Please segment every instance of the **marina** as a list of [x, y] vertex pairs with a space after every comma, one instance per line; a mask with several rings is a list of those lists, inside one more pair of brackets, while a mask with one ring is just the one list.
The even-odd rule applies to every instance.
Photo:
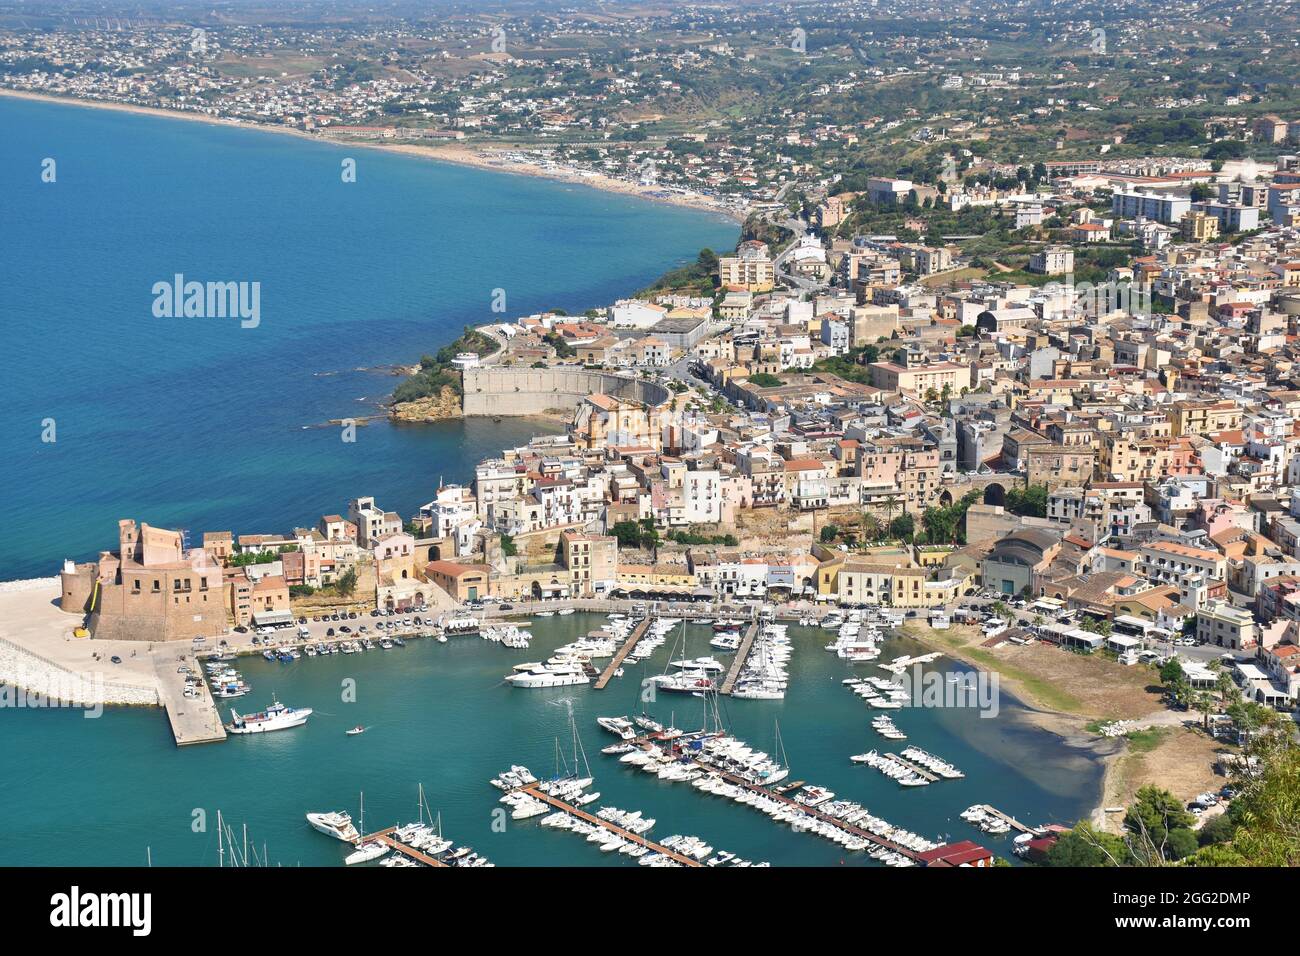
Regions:
[[[595, 831], [609, 834], [612, 839], [606, 841], [602, 848], [614, 840], [618, 840], [617, 847], [643, 848], [653, 854], [671, 861], [679, 866], [696, 867], [701, 865], [699, 860], [653, 841], [610, 820], [589, 812], [541, 789], [539, 782], [533, 782], [511, 792], [524, 795], [553, 808], [576, 821], [581, 821]], [[648, 859], [644, 854], [640, 859]]]
[[650, 618], [646, 617], [637, 623], [626, 640], [614, 655], [610, 662], [597, 679], [593, 689], [600, 690], [604, 689], [645, 634], [651, 623]]
[[[631, 743], [596, 720], [622, 717], [632, 725], [633, 739], [656, 732], [701, 725], [705, 701], [685, 695], [663, 695], [657, 703], [642, 702], [640, 680], [614, 682], [596, 696], [588, 685], [516, 691], [500, 686], [501, 673], [526, 660], [545, 660], [607, 624], [606, 615], [582, 612], [532, 620], [530, 649], [522, 650], [479, 639], [406, 640], [406, 648], [267, 661], [258, 654], [225, 661], [253, 691], [233, 703], [239, 711], [260, 709], [274, 699], [315, 710], [307, 724], [284, 732], [232, 737], [224, 746], [176, 748], [161, 714], [143, 708], [108, 708], [90, 734], [79, 711], [12, 710], [6, 717], [18, 730], [0, 758], [0, 769], [21, 779], [31, 773], [58, 780], [71, 766], [96, 776], [105, 825], [85, 833], [75, 851], [48, 837], [75, 808], [76, 787], [50, 789], [37, 805], [18, 793], [11, 805], [22, 825], [10, 836], [14, 861], [122, 863], [140, 861], [151, 846], [155, 865], [217, 863], [215, 836], [155, 825], [175, 800], [190, 806], [217, 806], [267, 842], [272, 863], [339, 866], [348, 847], [314, 831], [302, 818], [306, 810], [336, 807], [343, 796], [366, 784], [365, 815], [368, 836], [410, 816], [408, 794], [422, 778], [448, 832], [464, 844], [486, 848], [497, 866], [560, 865], [628, 865], [625, 853], [585, 851], [572, 834], [553, 827], [512, 828], [504, 839], [484, 809], [484, 781], [523, 755], [535, 759], [569, 736], [566, 699], [571, 701], [585, 751]], [[958, 815], [974, 803], [996, 806], [1016, 819], [1069, 824], [1087, 813], [1100, 779], [1100, 765], [1027, 722], [1006, 699], [997, 720], [980, 719], [974, 711], [924, 708], [870, 712], [840, 684], [852, 667], [834, 654], [815, 653], [826, 643], [825, 631], [790, 623], [789, 693], [783, 701], [718, 699], [728, 734], [783, 763], [774, 735], [774, 716], [794, 770], [778, 783], [750, 790], [735, 766], [716, 765], [714, 780], [768, 808], [801, 814], [804, 782], [836, 795], [797, 818], [849, 839], [867, 839], [816, 815], [842, 811], [867, 833], [868, 815], [937, 843], [970, 838], [1006, 855], [1005, 842]], [[655, 834], [695, 834], [741, 858], [779, 866], [879, 863], [826, 836], [818, 840], [762, 813], [737, 813], [735, 798], [712, 800], [673, 779], [638, 771], [600, 773], [600, 800], [578, 808], [594, 815], [608, 805], [657, 819]], [[871, 735], [869, 715], [888, 713], [907, 734], [906, 741], [961, 768], [966, 778], [906, 790], [848, 763], [844, 741]], [[642, 663], [649, 674], [705, 652], [713, 626], [690, 623], [689, 651], [677, 654], [670, 639]], [[907, 639], [888, 637], [886, 659], [923, 651]], [[340, 704], [338, 687], [344, 678], [357, 681], [356, 703]], [[854, 801], [869, 808], [869, 815], [842, 806]], [[411, 732], [432, 725], [439, 734]], [[265, 787], [269, 774], [282, 784]]]
[[753, 644], [759, 630], [759, 622], [753, 622], [746, 628], [744, 636], [741, 640], [730, 668], [720, 687], [720, 693], [731, 696], [736, 683], [752, 649]]
[[779, 823], [788, 823], [794, 832], [818, 835], [853, 851], [865, 851], [869, 858], [893, 866], [913, 865], [919, 854], [941, 845], [885, 822], [858, 803], [835, 799], [834, 792], [802, 782], [785, 787], [775, 787], [788, 776], [789, 768], [763, 752], [757, 752], [719, 730], [689, 734], [657, 732], [635, 740], [633, 750], [619, 758], [621, 762], [673, 782], [686, 782], [701, 792], [725, 797], [764, 813]]

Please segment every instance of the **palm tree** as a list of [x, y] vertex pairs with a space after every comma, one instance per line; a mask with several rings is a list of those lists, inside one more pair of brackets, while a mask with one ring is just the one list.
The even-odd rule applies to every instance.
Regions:
[[1196, 710], [1202, 714], [1203, 718], [1203, 727], [1208, 730], [1209, 722], [1209, 715], [1215, 711], [1215, 699], [1211, 694], [1205, 691], [1198, 691], [1193, 698], [1193, 704]]
[[884, 500], [884, 508], [886, 515], [886, 525], [892, 524], [892, 517], [899, 504], [900, 495], [891, 492]]

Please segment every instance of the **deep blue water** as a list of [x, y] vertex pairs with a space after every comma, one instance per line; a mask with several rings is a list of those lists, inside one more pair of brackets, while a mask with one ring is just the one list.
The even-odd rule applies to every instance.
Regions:
[[[449, 165], [370, 149], [339, 147], [270, 133], [72, 106], [0, 98], [0, 309], [8, 346], [0, 357], [0, 488], [8, 509], [0, 547], [0, 580], [53, 574], [63, 557], [84, 557], [111, 545], [121, 516], [191, 530], [283, 531], [345, 508], [348, 498], [368, 494], [405, 515], [430, 498], [440, 479], [468, 480], [475, 460], [548, 428], [523, 420], [454, 422], [428, 426], [368, 425], [348, 445], [337, 427], [303, 427], [372, 412], [398, 381], [390, 375], [357, 370], [412, 361], [452, 340], [462, 327], [556, 307], [575, 313], [612, 302], [695, 256], [701, 247], [730, 248], [738, 228], [721, 217], [576, 186]], [[178, 273], [197, 281], [260, 282], [260, 325], [244, 329], [235, 318], [156, 318], [153, 285]], [[506, 314], [490, 311], [494, 288], [506, 290]], [[356, 159], [357, 182], [342, 182], [342, 159]], [[55, 160], [56, 182], [41, 181], [44, 159]], [[41, 441], [47, 418], [54, 420], [55, 443]]]

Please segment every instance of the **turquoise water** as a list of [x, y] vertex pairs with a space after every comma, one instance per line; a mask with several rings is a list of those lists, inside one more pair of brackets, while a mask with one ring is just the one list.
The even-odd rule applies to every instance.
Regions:
[[[730, 248], [738, 228], [719, 216], [548, 181], [460, 167], [368, 149], [336, 147], [276, 134], [65, 105], [0, 98], [0, 297], [9, 348], [0, 361], [0, 489], [10, 506], [0, 542], [0, 580], [53, 574], [63, 557], [87, 557], [115, 541], [115, 521], [129, 516], [158, 525], [201, 530], [283, 531], [345, 508], [348, 498], [369, 494], [405, 515], [432, 497], [440, 479], [467, 480], [475, 460], [549, 428], [524, 420], [397, 427], [381, 421], [357, 430], [356, 443], [343, 443], [338, 428], [303, 427], [373, 412], [398, 380], [366, 368], [410, 362], [452, 340], [463, 327], [555, 307], [576, 313], [623, 297], [707, 246]], [[232, 318], [155, 318], [153, 286], [178, 273], [197, 281], [260, 282], [260, 325], [248, 329]], [[357, 160], [357, 182], [343, 183], [343, 158]], [[505, 289], [507, 313], [490, 311], [494, 289]], [[41, 182], [44, 159], [56, 160], [56, 182]], [[54, 420], [55, 443], [41, 441], [47, 418]]]
[[[536, 619], [532, 648], [515, 651], [474, 638], [410, 641], [406, 648], [272, 664], [252, 657], [239, 665], [254, 687], [246, 708], [265, 705], [273, 692], [290, 705], [316, 708], [304, 728], [185, 749], [174, 748], [166, 719], [158, 710], [115, 709], [92, 721], [75, 711], [6, 711], [0, 715], [0, 808], [7, 822], [0, 865], [141, 865], [149, 852], [155, 865], [216, 865], [216, 811], [279, 864], [340, 865], [345, 846], [307, 828], [305, 811], [348, 808], [356, 817], [359, 792], [364, 791], [368, 830], [414, 819], [419, 783], [449, 838], [471, 845], [500, 865], [635, 865], [624, 856], [603, 854], [580, 837], [525, 821], [492, 828], [500, 793], [486, 781], [513, 763], [524, 763], [539, 773], [554, 771], [556, 740], [571, 754], [565, 699], [570, 699], [602, 804], [642, 810], [658, 820], [654, 835], [689, 832], [748, 858], [780, 865], [874, 865], [814, 835], [795, 833], [748, 808], [634, 771], [598, 751], [614, 739], [594, 724], [596, 716], [639, 713], [639, 666], [601, 692], [585, 686], [538, 690], [511, 689], [499, 682], [514, 663], [545, 658], [552, 649], [600, 624], [596, 616]], [[869, 665], [852, 666], [823, 650], [828, 632], [792, 627], [795, 649], [785, 701], [723, 700], [721, 715], [731, 731], [765, 750], [774, 745], [776, 721], [792, 767], [791, 777], [830, 787], [842, 798], [857, 800], [887, 819], [931, 837], [970, 838], [1009, 855], [1009, 839], [984, 836], [957, 817], [971, 803], [989, 803], [1025, 822], [1073, 822], [1092, 808], [1100, 788], [1100, 769], [1092, 759], [1062, 746], [1058, 738], [1027, 724], [1018, 705], [1003, 698], [1000, 716], [986, 720], [970, 710], [906, 709], [891, 712], [909, 741], [956, 764], [968, 777], [905, 790], [872, 769], [850, 764], [849, 755], [888, 744], [868, 727], [873, 711], [839, 683], [852, 673], [881, 673]], [[703, 702], [665, 694], [653, 712], [687, 730], [702, 726]], [[693, 627], [686, 650], [692, 657], [707, 652], [708, 628]], [[884, 659], [919, 650], [906, 639], [887, 642]], [[356, 703], [341, 702], [344, 680], [356, 680]], [[202, 809], [212, 825], [194, 833], [195, 811]], [[652, 659], [651, 668], [670, 659], [671, 640]], [[344, 731], [359, 723], [369, 728], [363, 736], [347, 737]]]

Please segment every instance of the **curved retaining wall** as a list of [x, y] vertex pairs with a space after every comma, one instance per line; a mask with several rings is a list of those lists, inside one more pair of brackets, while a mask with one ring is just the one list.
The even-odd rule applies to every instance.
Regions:
[[575, 407], [590, 394], [601, 393], [622, 399], [635, 400], [653, 407], [667, 402], [671, 396], [669, 390], [658, 384], [641, 379], [579, 368], [552, 368], [548, 369], [486, 367], [464, 371], [463, 411], [465, 415], [521, 416], [540, 413], [550, 409]]

